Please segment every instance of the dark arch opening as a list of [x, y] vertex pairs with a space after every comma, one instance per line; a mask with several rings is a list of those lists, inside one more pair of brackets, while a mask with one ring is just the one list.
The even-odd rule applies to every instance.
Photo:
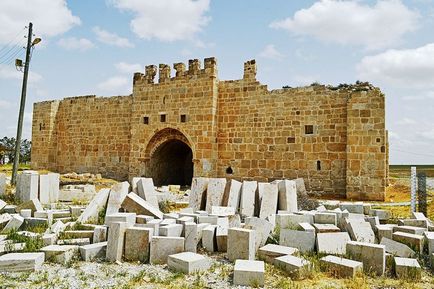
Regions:
[[172, 184], [176, 185], [187, 186], [191, 185], [193, 173], [192, 151], [190, 147], [180, 140], [172, 139], [163, 143], [155, 150], [150, 159], [149, 170], [149, 177], [153, 177], [153, 181], [156, 186], [168, 185]]

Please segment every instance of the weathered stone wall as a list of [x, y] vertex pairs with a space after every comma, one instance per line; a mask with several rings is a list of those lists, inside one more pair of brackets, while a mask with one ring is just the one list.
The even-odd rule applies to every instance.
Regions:
[[[169, 65], [147, 66], [144, 73], [134, 74], [133, 96], [105, 98], [81, 97], [34, 104], [32, 165], [36, 168], [55, 169], [62, 172], [71, 171], [100, 172], [107, 176], [122, 179], [135, 176], [151, 176], [167, 166], [167, 158], [159, 156], [162, 149], [171, 148], [176, 156], [176, 150], [186, 151], [174, 142], [182, 142], [190, 148], [194, 171], [194, 176], [214, 176], [269, 181], [274, 179], [303, 177], [309, 190], [344, 195], [357, 199], [383, 199], [387, 179], [388, 147], [384, 113], [384, 96], [378, 89], [366, 84], [336, 88], [319, 85], [270, 91], [256, 80], [256, 64], [253, 60], [245, 63], [243, 80], [219, 81], [217, 77], [217, 67], [215, 58], [206, 58], [203, 68], [198, 60], [191, 60], [187, 68], [182, 62], [174, 65], [176, 72], [172, 75]], [[174, 161], [173, 166], [182, 166], [185, 159]]]

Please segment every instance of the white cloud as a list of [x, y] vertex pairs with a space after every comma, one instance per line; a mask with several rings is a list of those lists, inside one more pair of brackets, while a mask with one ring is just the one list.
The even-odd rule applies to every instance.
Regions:
[[[18, 31], [25, 26], [31, 21], [34, 25], [34, 32], [37, 36], [44, 37], [49, 37], [58, 35], [67, 31], [76, 25], [80, 25], [80, 21], [79, 17], [73, 15], [65, 0], [2, 0], [0, 3], [0, 43], [8, 43], [14, 39]], [[22, 35], [27, 34], [23, 30]]]
[[[22, 81], [23, 75], [23, 73], [16, 70], [14, 66], [10, 65], [1, 65], [0, 63], [0, 79], [13, 80], [17, 80]], [[38, 82], [42, 80], [42, 76], [39, 74], [35, 72], [30, 71], [28, 79], [29, 83], [34, 83]]]
[[273, 44], [268, 44], [259, 54], [259, 56], [265, 58], [278, 60], [276, 59], [281, 59], [285, 56], [277, 50]]
[[287, 30], [296, 35], [307, 35], [312, 36], [322, 41], [347, 45], [360, 45], [370, 49], [384, 48], [399, 42], [404, 34], [416, 30], [419, 17], [419, 14], [409, 9], [399, 0], [379, 0], [372, 6], [356, 1], [321, 0], [315, 3], [309, 8], [299, 10], [291, 17], [271, 23], [269, 27]]
[[434, 100], [434, 91], [416, 91], [418, 90], [414, 91], [412, 95], [409, 95], [402, 97], [402, 99], [407, 101], [424, 100]]
[[0, 100], [0, 109], [7, 109], [12, 107], [12, 103], [8, 101], [2, 100]]
[[434, 140], [434, 127], [431, 128], [417, 133], [417, 135], [419, 135], [421, 137], [431, 141]]
[[397, 120], [397, 124], [402, 125], [412, 125], [417, 123], [414, 119], [403, 117], [405, 118], [403, 118], [398, 121]]
[[96, 46], [89, 40], [85, 38], [82, 38], [78, 39], [74, 37], [71, 37], [67, 38], [63, 38], [58, 41], [58, 45], [68, 50], [73, 50], [86, 51]]
[[131, 78], [129, 78], [122, 76], [113, 76], [102, 82], [97, 85], [97, 88], [105, 93], [109, 93], [113, 95], [121, 95], [130, 94], [132, 89]]
[[118, 71], [122, 73], [131, 74], [137, 72], [141, 72], [143, 71], [143, 67], [139, 64], [132, 64], [124, 62], [118, 62], [120, 63], [116, 63], [115, 66]]
[[396, 50], [392, 49], [376, 55], [364, 57], [357, 66], [358, 77], [363, 80], [372, 81], [376, 81], [380, 83], [391, 84], [400, 87], [429, 88], [434, 87], [434, 42], [418, 48], [410, 49]]
[[121, 37], [114, 33], [109, 32], [100, 28], [100, 27], [97, 26], [93, 28], [94, 33], [97, 35], [97, 40], [103, 43], [115, 46], [126, 48], [130, 48], [134, 47], [134, 44], [130, 42], [130, 40], [126, 38]]
[[208, 23], [211, 18], [204, 14], [209, 10], [210, 0], [139, 0], [111, 0], [112, 4], [119, 9], [133, 12], [134, 17], [130, 23], [132, 31], [141, 38], [148, 40], [153, 38], [168, 42], [172, 41], [189, 39], [193, 40], [196, 33], [200, 32]]

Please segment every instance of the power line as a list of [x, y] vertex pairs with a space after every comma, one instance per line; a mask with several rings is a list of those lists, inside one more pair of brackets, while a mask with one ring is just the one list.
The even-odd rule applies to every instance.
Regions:
[[12, 63], [16, 60], [15, 59], [20, 57], [24, 54], [25, 50], [23, 49], [24, 50], [19, 50], [17, 51], [7, 59], [3, 60], [5, 61], [0, 62], [0, 64], [5, 64], [7, 65]]
[[4, 63], [8, 62], [13, 58], [20, 52], [24, 50], [24, 48], [20, 46], [18, 46], [13, 50], [11, 50], [11, 52], [0, 57], [0, 63]]
[[[10, 42], [1, 48], [0, 47], [0, 52], [1, 52], [11, 45], [18, 37], [27, 27], [25, 27], [17, 33]], [[24, 34], [23, 37], [25, 37]]]

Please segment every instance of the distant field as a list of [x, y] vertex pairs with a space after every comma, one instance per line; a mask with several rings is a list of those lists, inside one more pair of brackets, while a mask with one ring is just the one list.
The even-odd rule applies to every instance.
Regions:
[[389, 167], [390, 171], [389, 173], [391, 177], [409, 177], [410, 175], [410, 171], [412, 166], [416, 166], [416, 171], [419, 172], [425, 172], [428, 178], [429, 177], [434, 177], [434, 165], [390, 165]]

